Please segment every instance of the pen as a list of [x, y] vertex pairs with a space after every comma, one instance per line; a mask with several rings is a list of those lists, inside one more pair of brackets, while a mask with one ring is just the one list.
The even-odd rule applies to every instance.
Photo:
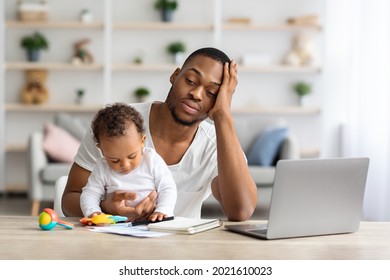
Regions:
[[161, 220], [149, 221], [151, 220], [144, 220], [132, 222], [128, 224], [129, 227], [133, 226], [146, 225], [150, 223], [156, 223], [166, 221], [173, 220], [174, 218], [174, 216], [170, 216], [165, 218], [164, 218]]

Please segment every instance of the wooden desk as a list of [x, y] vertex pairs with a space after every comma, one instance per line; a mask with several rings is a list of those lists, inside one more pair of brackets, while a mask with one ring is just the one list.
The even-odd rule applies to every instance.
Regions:
[[0, 259], [6, 260], [37, 259], [78, 260], [82, 259], [95, 260], [129, 259], [148, 260], [158, 259], [167, 260], [202, 260], [206, 259], [219, 260], [239, 259], [258, 260], [262, 259], [279, 260], [287, 260], [291, 259], [302, 260], [342, 260], [346, 259], [353, 260], [361, 259], [366, 260], [390, 259], [390, 223], [372, 222], [362, 222], [359, 231], [352, 234], [348, 234], [278, 240], [270, 241], [257, 239], [226, 231], [223, 227], [213, 230], [193, 235], [173, 235], [156, 238], [138, 238], [134, 237], [92, 232], [78, 224], [78, 219], [72, 218], [63, 219], [75, 223], [76, 228], [72, 230], [67, 230], [59, 226], [50, 231], [44, 231], [38, 228], [38, 217], [0, 216]]

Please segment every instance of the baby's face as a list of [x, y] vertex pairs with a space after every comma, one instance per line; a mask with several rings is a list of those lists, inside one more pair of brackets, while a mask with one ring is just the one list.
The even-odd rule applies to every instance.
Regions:
[[135, 125], [131, 125], [124, 136], [114, 137], [102, 137], [99, 145], [98, 146], [101, 150], [109, 166], [115, 171], [119, 173], [124, 175], [129, 173], [137, 167], [141, 163], [145, 139], [145, 135], [140, 135], [136, 130]]

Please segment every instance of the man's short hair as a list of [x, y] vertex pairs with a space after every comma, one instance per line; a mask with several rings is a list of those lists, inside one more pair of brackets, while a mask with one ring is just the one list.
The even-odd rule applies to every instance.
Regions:
[[225, 64], [226, 62], [230, 63], [230, 58], [222, 51], [218, 49], [211, 47], [204, 47], [206, 48], [201, 48], [197, 50], [190, 54], [184, 62], [183, 67], [188, 63], [194, 58], [200, 56], [208, 57], [217, 61], [221, 63], [221, 64]]

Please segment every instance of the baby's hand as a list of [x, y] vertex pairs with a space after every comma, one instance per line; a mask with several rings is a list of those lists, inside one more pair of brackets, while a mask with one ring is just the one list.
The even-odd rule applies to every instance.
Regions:
[[95, 212], [91, 214], [87, 217], [90, 218], [91, 218], [98, 215], [103, 214], [102, 212]]
[[151, 214], [149, 218], [150, 219], [148, 220], [153, 222], [157, 220], [160, 221], [164, 218], [168, 217], [168, 215], [158, 212], [155, 212]]

